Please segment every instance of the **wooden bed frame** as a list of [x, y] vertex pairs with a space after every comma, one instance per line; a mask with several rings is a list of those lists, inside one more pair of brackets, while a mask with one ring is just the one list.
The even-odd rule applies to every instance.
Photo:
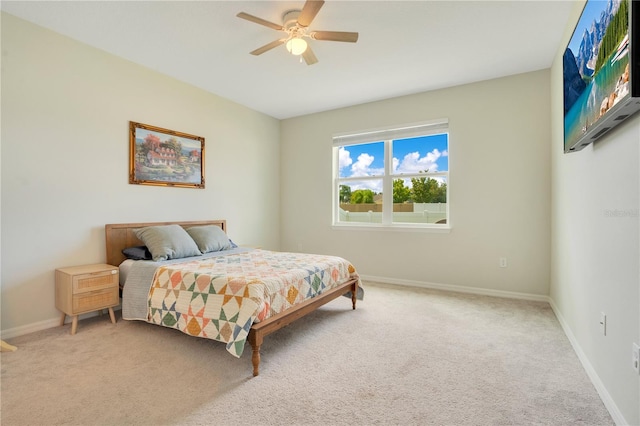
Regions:
[[[273, 316], [261, 322], [254, 323], [251, 328], [247, 339], [252, 348], [253, 376], [259, 376], [260, 348], [265, 336], [282, 328], [342, 295], [351, 291], [352, 309], [356, 310], [356, 301], [358, 290], [358, 279], [352, 279], [300, 304], [292, 307], [281, 313]], [[212, 220], [210, 221], [164, 222], [109, 224], [105, 225], [106, 249], [106, 264], [117, 266], [126, 259], [122, 252], [124, 248], [143, 245], [133, 232], [134, 229], [150, 226], [156, 226], [177, 224], [183, 227], [210, 225], [218, 226], [227, 233], [226, 220]]]

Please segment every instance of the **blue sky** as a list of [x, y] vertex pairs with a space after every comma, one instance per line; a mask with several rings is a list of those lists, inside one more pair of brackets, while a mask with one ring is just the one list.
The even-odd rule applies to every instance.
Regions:
[[[393, 160], [395, 173], [414, 173], [428, 169], [432, 172], [439, 171], [448, 171], [448, 134], [442, 134], [397, 140], [393, 142]], [[348, 146], [340, 149], [340, 177], [363, 176], [369, 176], [382, 175], [384, 170], [384, 142]]]
[[577, 55], [580, 43], [585, 29], [590, 29], [594, 20], [598, 21], [601, 13], [606, 7], [608, 1], [600, 0], [589, 0], [586, 5], [569, 44], [570, 49], [574, 55]]

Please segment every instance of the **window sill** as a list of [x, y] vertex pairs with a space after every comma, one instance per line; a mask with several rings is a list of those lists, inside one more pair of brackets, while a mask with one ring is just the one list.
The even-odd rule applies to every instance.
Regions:
[[429, 226], [419, 225], [421, 226], [402, 224], [385, 225], [379, 224], [333, 224], [332, 229], [336, 230], [359, 231], [384, 231], [407, 232], [441, 233], [450, 233], [451, 227], [447, 225]]

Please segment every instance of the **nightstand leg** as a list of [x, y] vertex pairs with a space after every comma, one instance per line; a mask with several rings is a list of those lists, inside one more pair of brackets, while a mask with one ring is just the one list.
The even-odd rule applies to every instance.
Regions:
[[63, 326], [65, 322], [66, 316], [66, 314], [64, 313], [62, 313], [60, 322], [60, 326]]
[[71, 332], [72, 335], [75, 335], [77, 330], [78, 319], [78, 315], [74, 315], [76, 316], [73, 316]]
[[112, 307], [111, 307], [109, 308], [108, 309], [110, 318], [112, 323], [115, 324], [116, 324], [116, 321], [114, 312]]

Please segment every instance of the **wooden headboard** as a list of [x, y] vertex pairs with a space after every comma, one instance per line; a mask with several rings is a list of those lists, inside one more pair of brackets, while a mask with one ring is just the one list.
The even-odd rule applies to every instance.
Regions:
[[215, 225], [220, 227], [226, 234], [226, 220], [212, 220], [208, 221], [167, 222], [130, 223], [116, 224], [105, 224], [106, 250], [106, 263], [117, 267], [121, 262], [125, 260], [125, 256], [122, 254], [122, 250], [128, 247], [144, 245], [136, 236], [132, 230], [150, 226], [157, 226], [177, 224], [183, 227], [210, 225]]

